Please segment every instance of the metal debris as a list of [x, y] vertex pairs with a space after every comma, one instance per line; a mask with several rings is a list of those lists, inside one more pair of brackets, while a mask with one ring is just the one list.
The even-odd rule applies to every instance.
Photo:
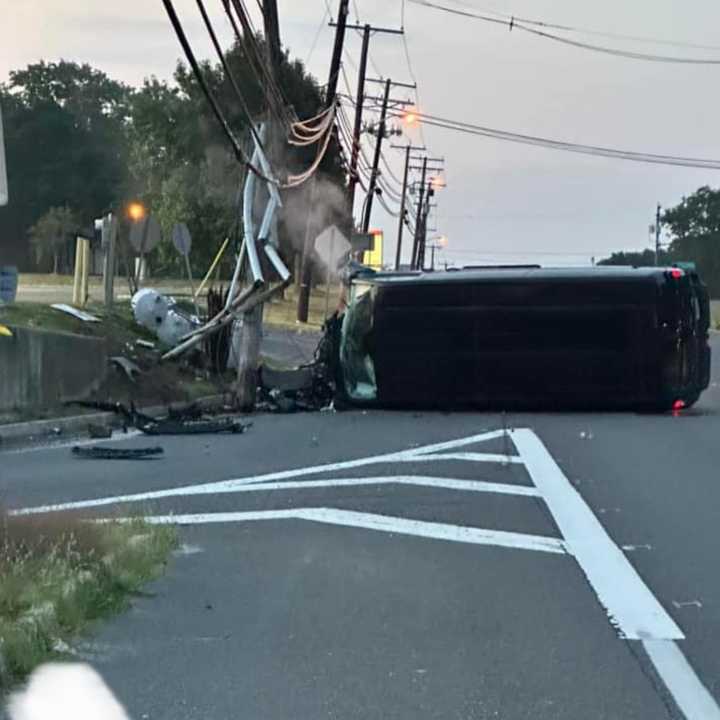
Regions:
[[142, 372], [139, 366], [131, 360], [122, 356], [113, 356], [109, 358], [110, 362], [120, 368], [131, 382], [135, 382], [135, 377]]
[[99, 446], [88, 447], [74, 446], [72, 449], [72, 454], [79, 458], [88, 459], [127, 460], [137, 460], [154, 458], [164, 454], [163, 447], [154, 447], [125, 449], [111, 448]]
[[84, 322], [101, 322], [100, 318], [96, 316], [78, 309], [69, 305], [61, 303], [51, 304], [51, 308], [72, 316]]

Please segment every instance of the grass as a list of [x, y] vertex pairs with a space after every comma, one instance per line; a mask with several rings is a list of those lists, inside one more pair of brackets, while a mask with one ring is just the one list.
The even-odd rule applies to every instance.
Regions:
[[92, 622], [123, 610], [147, 582], [160, 574], [170, 552], [177, 544], [176, 531], [169, 526], [151, 526], [139, 518], [123, 523], [112, 521], [99, 525], [68, 514], [13, 516], [3, 513], [0, 517], [0, 692], [4, 693], [26, 677], [40, 662], [69, 653], [71, 640]]
[[[304, 324], [296, 322], [297, 304], [297, 295], [293, 286], [286, 291], [285, 297], [271, 301], [265, 306], [264, 319], [265, 324], [300, 330], [315, 331], [320, 330], [326, 318], [325, 308], [326, 304], [326, 287], [322, 285], [313, 289], [310, 299], [308, 318], [308, 322]], [[330, 290], [328, 308], [328, 314], [332, 314], [338, 305], [341, 289], [339, 285], [331, 285]]]

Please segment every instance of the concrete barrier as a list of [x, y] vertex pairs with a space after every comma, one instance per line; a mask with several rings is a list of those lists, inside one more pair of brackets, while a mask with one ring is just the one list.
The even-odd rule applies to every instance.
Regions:
[[68, 400], [85, 397], [105, 379], [108, 369], [108, 355], [107, 344], [103, 339], [91, 338], [77, 335], [11, 327], [13, 337], [0, 337], [0, 411], [55, 407]]

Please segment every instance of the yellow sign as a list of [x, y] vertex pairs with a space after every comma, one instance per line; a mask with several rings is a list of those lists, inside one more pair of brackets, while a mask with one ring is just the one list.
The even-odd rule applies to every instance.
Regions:
[[0, 324], [0, 336], [10, 337], [14, 337], [12, 332], [7, 326]]
[[363, 252], [363, 264], [376, 269], [381, 269], [383, 262], [383, 232], [379, 230], [375, 230], [370, 232], [373, 237], [373, 241], [372, 250]]

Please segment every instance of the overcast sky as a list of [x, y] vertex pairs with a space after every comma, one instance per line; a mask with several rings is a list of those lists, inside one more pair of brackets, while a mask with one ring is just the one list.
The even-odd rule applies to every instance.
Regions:
[[[406, 36], [423, 112], [501, 129], [558, 139], [653, 153], [720, 158], [720, 95], [717, 91], [720, 67], [653, 63], [608, 56], [558, 44], [502, 27], [451, 15], [407, 2], [404, 12]], [[615, 250], [649, 247], [648, 229], [658, 201], [668, 207], [704, 184], [717, 185], [716, 172], [649, 165], [576, 155], [464, 135], [428, 126], [423, 132], [430, 153], [445, 157], [448, 187], [438, 195], [437, 230], [450, 241], [441, 258], [457, 264], [488, 261], [581, 264]], [[26, 0], [13, 4], [13, 19], [6, 17], [0, 32], [0, 81], [12, 70], [42, 59], [87, 61], [117, 79], [138, 85], [148, 74], [168, 79], [181, 53], [159, 0], [128, 0], [115, 4], [76, 0]], [[441, 4], [480, 11], [490, 10], [602, 31], [719, 46], [720, 6], [715, 0], [612, 0], [582, 4], [572, 0], [436, 0]], [[308, 61], [311, 72], [326, 83], [333, 29], [321, 26], [326, 13], [326, 0], [279, 0], [282, 41], [294, 55]], [[400, 37], [376, 34], [371, 41], [372, 74], [407, 82], [411, 79]], [[647, 53], [720, 58], [720, 51], [616, 40], [588, 35], [577, 39]], [[401, 0], [356, 0], [360, 21], [397, 28], [401, 21]], [[194, 0], [176, 0], [199, 55], [210, 57], [209, 41], [203, 35]], [[398, 223], [378, 209], [372, 222], [386, 231], [388, 260], [392, 255]], [[353, 88], [360, 41], [357, 32], [347, 36], [346, 70]], [[207, 0], [223, 37], [230, 40], [219, 1]], [[387, 149], [396, 174], [401, 177], [401, 152]], [[338, 0], [329, 0], [334, 17]]]

